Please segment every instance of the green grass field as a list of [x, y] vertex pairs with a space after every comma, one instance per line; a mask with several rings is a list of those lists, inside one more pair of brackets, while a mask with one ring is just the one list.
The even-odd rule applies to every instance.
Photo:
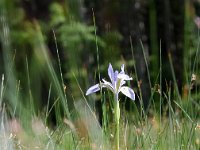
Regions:
[[[199, 89], [190, 92], [194, 81], [199, 82], [198, 75], [193, 74], [191, 78], [189, 73], [184, 73], [187, 83], [182, 96], [178, 90], [172, 63], [169, 70], [173, 75], [173, 85], [168, 85], [165, 92], [161, 87], [166, 83], [162, 83], [161, 77], [165, 76], [162, 72], [162, 65], [160, 64], [160, 71], [153, 74], [159, 74], [156, 82], [152, 84], [150, 102], [148, 109], [144, 111], [142, 100], [142, 94], [146, 91], [141, 91], [140, 84], [137, 77], [137, 73], [131, 74], [135, 69], [134, 61], [120, 60], [114, 64], [119, 68], [123, 63], [131, 65], [131, 73], [127, 72], [134, 79], [127, 83], [135, 92], [136, 100], [132, 101], [128, 98], [124, 97], [120, 94], [119, 96], [120, 119], [116, 121], [116, 113], [119, 113], [115, 108], [116, 102], [115, 98], [110, 90], [103, 89], [98, 93], [86, 96], [86, 92], [90, 85], [87, 76], [90, 70], [85, 69], [79, 70], [75, 68], [70, 68], [68, 74], [61, 72], [62, 65], [55, 35], [55, 44], [57, 48], [57, 52], [56, 63], [48, 53], [48, 49], [41, 31], [39, 25], [35, 24], [36, 31], [34, 39], [32, 42], [34, 58], [30, 60], [28, 56], [25, 59], [23, 66], [16, 67], [15, 62], [17, 56], [18, 58], [20, 51], [11, 51], [7, 29], [4, 33], [2, 46], [4, 49], [3, 55], [4, 61], [4, 73], [0, 75], [0, 150], [30, 150], [34, 149], [45, 150], [100, 150], [98, 149], [106, 150], [117, 149], [117, 144], [121, 150], [147, 150], [151, 149], [170, 150], [200, 150], [200, 120]], [[98, 53], [98, 39], [96, 38], [97, 63], [95, 75], [100, 76], [108, 65], [101, 65]], [[39, 88], [41, 83], [40, 76], [42, 76], [45, 83], [46, 98], [42, 97], [34, 93], [40, 92], [41, 88]], [[198, 47], [197, 49], [196, 56], [193, 63], [194, 69], [190, 72], [198, 72], [199, 70], [196, 64], [198, 61]], [[102, 117], [100, 117], [99, 112], [95, 104], [98, 100], [102, 106], [98, 106], [102, 112]], [[71, 82], [65, 83], [64, 77], [69, 77]], [[133, 81], [138, 84], [131, 86]], [[151, 72], [148, 72], [149, 81]], [[41, 100], [46, 103], [41, 105]], [[107, 73], [104, 79], [108, 79]], [[50, 120], [53, 115], [54, 121]], [[57, 69], [53, 68], [56, 64]], [[73, 91], [68, 90], [73, 88]], [[171, 59], [169, 54], [169, 60]]]

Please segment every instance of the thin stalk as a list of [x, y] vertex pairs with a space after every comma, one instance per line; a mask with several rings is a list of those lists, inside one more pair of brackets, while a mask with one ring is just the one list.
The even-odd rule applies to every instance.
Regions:
[[4, 88], [4, 73], [2, 76], [1, 84], [0, 97], [0, 111], [2, 107], [3, 94]]
[[[152, 96], [152, 87], [150, 75], [149, 66], [147, 60], [147, 56], [146, 56], [144, 47], [142, 42], [140, 39], [140, 42], [142, 49], [144, 59], [146, 67], [148, 80], [149, 84], [150, 92], [151, 96], [149, 100], [151, 100]], [[146, 122], [147, 122], [147, 116], [145, 115], [145, 111], [144, 113], [144, 117]]]
[[177, 92], [178, 99], [181, 103], [181, 97], [178, 87], [176, 80], [175, 72], [174, 69], [172, 61], [171, 53], [168, 54], [170, 65], [170, 67], [172, 72], [172, 76], [174, 81], [175, 87], [176, 92]]
[[26, 66], [27, 76], [28, 86], [29, 100], [31, 112], [35, 115], [36, 114], [35, 111], [33, 99], [32, 97], [31, 86], [30, 78], [29, 69], [28, 59], [26, 55]]
[[116, 126], [116, 149], [119, 150], [119, 126], [120, 114], [120, 110], [118, 97], [116, 94], [115, 99], [116, 103], [115, 108], [115, 112]]
[[198, 64], [197, 59], [198, 61], [198, 56], [200, 44], [200, 34], [199, 36], [200, 32], [198, 28], [198, 40], [196, 52], [193, 65], [192, 73], [196, 72], [195, 71], [196, 66], [197, 67], [196, 65]]
[[130, 43], [132, 55], [133, 63], [135, 73], [135, 77], [137, 82], [139, 81], [137, 74], [136, 66], [134, 56], [135, 58], [133, 51], [133, 46], [132, 37], [130, 35]]
[[96, 55], [97, 59], [96, 57], [97, 61], [98, 67], [98, 73], [99, 81], [100, 83], [100, 71], [99, 58], [99, 49], [98, 45], [97, 34], [96, 23], [94, 10], [92, 8], [93, 18], [93, 22], [95, 35], [95, 39], [96, 49], [97, 57]]
[[107, 132], [107, 124], [108, 122], [107, 116], [106, 112], [107, 114], [106, 109], [106, 104], [105, 100], [106, 102], [105, 91], [103, 94], [103, 103], [102, 107], [103, 113], [103, 121], [102, 119], [103, 129], [106, 134]]
[[147, 58], [144, 51], [145, 51], [142, 41], [140, 39], [140, 43], [141, 45], [144, 58], [147, 71], [147, 73], [149, 84], [151, 90], [152, 88], [152, 86], [150, 76], [149, 68], [148, 65], [149, 67], [147, 60]]
[[54, 38], [56, 48], [58, 63], [59, 67], [60, 77], [62, 85], [63, 93], [65, 97], [65, 99], [67, 99], [66, 92], [65, 94], [65, 89], [64, 78], [63, 77], [61, 63], [58, 49], [57, 39], [55, 33], [54, 29], [53, 31], [52, 29]]
[[[138, 78], [136, 66], [135, 62], [135, 58], [133, 50], [133, 45], [132, 38], [130, 35], [130, 45], [132, 54], [133, 64], [134, 69], [135, 73], [135, 76], [137, 83], [139, 83], [139, 79]], [[139, 84], [138, 84], [139, 92], [139, 97], [138, 98], [140, 103], [141, 109], [141, 113], [140, 111], [142, 117], [143, 114], [145, 117], [145, 113], [144, 106], [142, 96], [142, 92], [140, 87]]]
[[[96, 52], [97, 55], [96, 56], [98, 68], [98, 76], [99, 84], [101, 79], [100, 72], [100, 64], [99, 51], [98, 42], [97, 33], [96, 22], [94, 9], [92, 7], [92, 16], [94, 29], [95, 37]], [[104, 101], [103, 103], [103, 99], [101, 98], [102, 108], [103, 112], [105, 107], [106, 107]], [[105, 124], [105, 120], [103, 118], [103, 124]], [[102, 88], [100, 91], [100, 92], [102, 96]]]
[[47, 107], [45, 117], [45, 126], [47, 124], [47, 120], [48, 116], [49, 106], [51, 94], [51, 90], [52, 84], [51, 82], [49, 89], [48, 96]]
[[162, 100], [162, 57], [161, 44], [161, 40], [160, 42], [160, 51], [159, 49], [160, 53], [160, 107], [159, 105], [160, 109], [159, 107], [160, 111], [160, 117], [159, 115], [160, 119], [160, 121], [159, 119], [161, 125], [161, 121], [162, 109], [161, 111], [162, 107], [162, 102], [161, 104]]

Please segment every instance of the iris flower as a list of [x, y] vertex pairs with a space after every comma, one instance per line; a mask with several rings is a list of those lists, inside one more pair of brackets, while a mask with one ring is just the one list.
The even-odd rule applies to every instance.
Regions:
[[94, 84], [96, 85], [92, 86], [87, 90], [86, 95], [88, 95], [94, 93], [98, 91], [100, 91], [101, 88], [106, 88], [112, 91], [114, 95], [116, 100], [118, 100], [118, 96], [120, 92], [124, 94], [124, 95], [128, 97], [132, 100], [135, 100], [135, 95], [134, 91], [130, 88], [126, 86], [123, 85], [128, 81], [132, 80], [133, 79], [126, 74], [125, 75], [124, 68], [124, 63], [121, 67], [121, 71], [120, 72], [116, 71], [118, 70], [114, 71], [112, 66], [110, 63], [108, 69], [108, 74], [111, 81], [112, 82], [109, 82], [104, 79], [101, 80], [103, 81], [98, 84]]

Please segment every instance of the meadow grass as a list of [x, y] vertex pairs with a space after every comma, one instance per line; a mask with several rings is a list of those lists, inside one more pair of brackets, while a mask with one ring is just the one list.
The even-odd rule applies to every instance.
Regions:
[[[56, 73], [51, 61], [41, 32], [39, 27], [36, 22], [37, 32], [36, 39], [33, 43], [36, 59], [43, 67], [49, 85], [47, 102], [44, 113], [40, 112], [35, 107], [34, 95], [30, 86], [31, 80], [30, 76], [32, 72], [30, 68], [29, 60], [26, 58], [26, 75], [28, 88], [27, 93], [23, 93], [19, 90], [23, 88], [16, 76], [17, 69], [13, 67], [14, 59], [10, 53], [10, 48], [9, 43], [4, 43], [5, 53], [5, 62], [9, 62], [5, 68], [5, 73], [2, 75], [0, 87], [0, 149], [4, 150], [23, 149], [70, 150], [79, 149], [83, 150], [92, 149], [92, 150], [99, 149], [115, 149], [116, 124], [114, 118], [114, 98], [110, 92], [106, 90], [100, 92], [100, 94], [85, 97], [85, 92], [81, 86], [75, 72], [73, 75], [78, 90], [77, 91], [81, 96], [78, 100], [72, 96], [68, 98], [61, 69], [61, 65], [58, 48], [57, 50], [59, 73]], [[151, 87], [150, 105], [147, 113], [144, 109], [142, 101], [142, 93], [146, 91], [141, 91], [139, 85], [134, 85], [139, 89], [137, 95], [140, 106], [133, 102], [129, 103], [130, 110], [126, 109], [128, 98], [120, 98], [120, 111], [121, 115], [119, 123], [119, 141], [120, 149], [126, 150], [127, 149], [131, 150], [154, 149], [174, 150], [179, 149], [200, 149], [200, 137], [199, 104], [193, 100], [193, 96], [190, 92], [185, 98], [180, 95], [177, 88], [176, 78], [171, 61], [171, 56], [169, 55], [171, 71], [173, 75], [174, 87], [168, 86], [167, 91], [162, 91], [162, 88], [152, 88], [156, 85], [162, 86], [162, 64], [160, 64], [157, 81]], [[102, 119], [98, 117], [98, 112], [94, 107], [90, 105], [89, 100], [94, 100], [101, 98]], [[56, 125], [49, 125], [47, 121], [53, 111], [56, 117]], [[149, 82], [151, 83], [150, 74], [145, 53], [143, 52], [148, 73]], [[133, 64], [133, 70], [135, 70], [135, 79], [138, 83], [139, 78], [135, 68], [135, 64]], [[101, 64], [97, 55], [98, 63], [98, 73], [100, 78]], [[50, 99], [55, 100], [50, 106]], [[69, 103], [74, 103], [71, 109]], [[3, 36], [8, 38], [8, 34]], [[162, 59], [160, 54], [160, 63]], [[102, 124], [98, 123], [102, 120]], [[55, 42], [56, 37], [54, 33]], [[5, 41], [9, 41], [7, 38]], [[26, 103], [22, 103], [26, 100]]]

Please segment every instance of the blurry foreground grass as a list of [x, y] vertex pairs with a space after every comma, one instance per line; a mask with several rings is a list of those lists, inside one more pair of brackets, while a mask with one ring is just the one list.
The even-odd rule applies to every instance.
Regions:
[[[11, 119], [6, 119], [6, 114], [1, 114], [0, 143], [0, 149], [4, 150], [21, 149], [64, 149], [62, 150], [71, 149], [115, 149], [114, 145], [114, 126], [113, 124], [109, 125], [109, 129], [105, 134], [102, 129], [99, 125], [93, 113], [89, 109], [87, 105], [86, 107], [82, 101], [81, 104], [76, 105], [80, 111], [80, 117], [73, 122], [70, 121], [65, 118], [61, 124], [57, 125], [54, 129], [46, 127], [42, 118], [36, 118], [32, 117], [31, 121], [27, 127], [23, 127], [22, 120], [13, 118]], [[120, 124], [120, 149], [198, 149], [200, 148], [200, 127], [198, 122], [190, 122], [187, 118], [177, 119], [176, 117], [168, 118], [163, 118], [159, 124], [159, 119], [155, 116], [156, 117], [149, 118], [145, 121], [136, 120], [132, 121], [125, 117], [122, 118]]]

